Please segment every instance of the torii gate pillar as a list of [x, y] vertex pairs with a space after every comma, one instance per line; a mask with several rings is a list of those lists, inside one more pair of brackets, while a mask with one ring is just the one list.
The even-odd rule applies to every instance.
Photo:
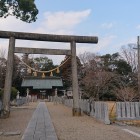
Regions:
[[72, 85], [73, 99], [73, 111], [72, 109], [73, 113], [73, 116], [81, 116], [81, 110], [79, 104], [79, 99], [78, 86], [79, 88], [78, 83], [77, 69], [77, 65], [76, 52], [76, 43], [77, 42], [73, 41], [71, 43], [71, 55], [72, 59], [71, 57], [72, 69]]
[[8, 56], [6, 68], [6, 75], [4, 89], [3, 104], [2, 116], [6, 118], [9, 117], [10, 113], [10, 101], [11, 89], [12, 81], [13, 69], [14, 55], [15, 43], [15, 39], [14, 37], [10, 37], [9, 41], [9, 45]]

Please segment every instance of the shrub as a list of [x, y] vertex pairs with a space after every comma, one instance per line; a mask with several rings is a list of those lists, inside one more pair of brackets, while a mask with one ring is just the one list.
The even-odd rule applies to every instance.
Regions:
[[[16, 99], [17, 94], [18, 90], [14, 87], [12, 87], [11, 92], [11, 96], [10, 100], [12, 100]], [[3, 94], [4, 90], [2, 89], [0, 89], [0, 99], [2, 99]]]
[[11, 92], [11, 100], [17, 99], [16, 98], [18, 90], [14, 87], [12, 87]]

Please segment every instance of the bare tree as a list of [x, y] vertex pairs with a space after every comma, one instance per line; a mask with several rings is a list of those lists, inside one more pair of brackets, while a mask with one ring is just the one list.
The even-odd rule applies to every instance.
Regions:
[[6, 54], [6, 49], [1, 48], [0, 51], [0, 58], [5, 58]]
[[82, 83], [85, 91], [85, 95], [90, 98], [93, 98], [94, 100], [98, 100], [105, 94], [108, 89], [109, 83], [110, 85], [111, 80], [113, 77], [114, 76], [113, 73], [104, 71], [91, 71], [82, 79]]
[[90, 62], [94, 60], [98, 61], [99, 59], [100, 61], [100, 58], [98, 54], [87, 52], [82, 53], [84, 54], [79, 54], [79, 56], [81, 63], [85, 66], [86, 65], [87, 67], [88, 63], [90, 66]]
[[85, 54], [80, 54], [80, 56], [79, 57], [83, 64], [82, 75], [83, 76], [80, 82], [80, 85], [83, 87], [84, 91], [84, 95], [95, 100], [99, 100], [99, 98], [103, 96], [108, 88], [109, 82], [110, 82], [112, 77], [114, 76], [113, 73], [105, 71], [102, 66], [102, 60], [100, 56], [93, 53], [87, 52], [83, 53]]
[[134, 101], [139, 100], [138, 94], [136, 90], [132, 87], [127, 87], [129, 86], [125, 87], [122, 86], [121, 88], [117, 88], [113, 91], [115, 91], [115, 96], [116, 94], [117, 99], [125, 102], [127, 101], [131, 102]]
[[133, 76], [127, 76], [117, 75], [111, 80], [114, 82], [114, 86], [113, 90], [112, 90], [116, 97], [119, 101], [125, 101], [123, 102], [130, 101], [137, 101], [139, 100], [138, 91], [137, 93], [138, 88], [136, 82], [137, 84], [137, 79], [134, 79], [136, 78], [132, 75]]
[[132, 71], [135, 72], [139, 71], [138, 70], [137, 65], [138, 67], [138, 61], [137, 50], [133, 48], [136, 48], [136, 44], [131, 44], [133, 43], [129, 44], [126, 46], [122, 46], [121, 51], [121, 55], [122, 53], [121, 57], [125, 60], [126, 60], [128, 64], [132, 67]]
[[6, 68], [6, 61], [5, 57], [6, 51], [5, 49], [0, 49], [0, 88], [3, 88], [4, 87], [4, 83]]

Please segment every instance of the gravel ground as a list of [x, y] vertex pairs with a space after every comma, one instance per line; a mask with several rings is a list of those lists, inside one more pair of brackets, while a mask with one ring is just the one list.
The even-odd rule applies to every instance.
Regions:
[[[112, 125], [106, 125], [100, 122], [95, 120], [94, 118], [84, 115], [80, 117], [73, 117], [72, 114], [72, 109], [64, 106], [60, 104], [56, 105], [55, 105], [52, 103], [47, 103], [47, 106], [50, 113], [51, 118], [53, 123], [59, 140], [139, 140], [140, 138], [133, 135], [122, 130], [122, 129], [126, 128], [124, 126]], [[140, 130], [140, 127], [138, 127], [136, 128]]]
[[6, 119], [0, 119], [0, 132], [13, 132], [20, 131], [21, 133], [20, 135], [10, 136], [4, 136], [2, 135], [0, 136], [0, 140], [20, 140], [26, 128], [29, 121], [30, 120], [33, 113], [37, 105], [38, 104], [34, 102], [27, 105], [26, 105], [18, 107], [13, 107], [11, 108], [10, 117]]
[[[72, 109], [67, 107], [60, 104], [55, 105], [52, 103], [46, 102], [53, 123], [59, 140], [139, 140], [140, 138], [133, 135], [122, 130], [123, 128], [131, 130], [140, 134], [140, 127], [119, 126], [117, 125], [106, 125], [98, 121], [97, 121], [93, 118], [83, 114], [83, 116], [79, 117], [73, 117], [72, 114]], [[20, 140], [26, 128], [28, 123], [31, 118], [34, 111], [38, 103], [30, 103], [30, 106], [12, 107], [11, 111], [11, 115], [10, 118], [6, 119], [0, 119], [0, 132], [9, 132], [20, 131], [22, 135], [14, 136], [6, 136], [0, 135], [0, 140]]]

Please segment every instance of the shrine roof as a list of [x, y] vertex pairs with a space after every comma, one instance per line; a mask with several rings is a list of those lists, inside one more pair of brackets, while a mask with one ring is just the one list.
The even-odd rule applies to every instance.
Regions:
[[30, 76], [30, 77], [28, 76], [23, 78], [21, 86], [24, 87], [33, 87], [33, 89], [52, 89], [54, 87], [61, 87], [63, 86], [62, 79], [63, 78], [57, 77], [53, 77], [55, 76], [50, 77], [52, 76], [43, 78], [41, 77], [34, 77]]

